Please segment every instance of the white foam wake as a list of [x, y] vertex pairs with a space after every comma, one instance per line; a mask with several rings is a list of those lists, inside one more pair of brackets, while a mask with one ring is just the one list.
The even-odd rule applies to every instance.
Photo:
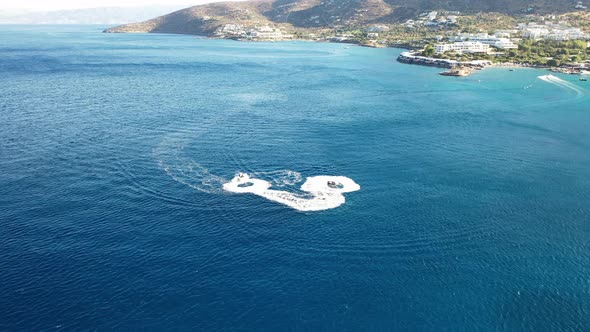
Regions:
[[235, 193], [248, 193], [260, 196], [272, 201], [280, 203], [300, 211], [318, 211], [336, 208], [345, 203], [344, 193], [358, 191], [361, 187], [351, 179], [343, 176], [317, 176], [307, 178], [306, 182], [301, 186], [301, 190], [310, 193], [307, 195], [300, 195], [286, 191], [270, 189], [272, 185], [269, 181], [253, 178], [246, 174], [240, 173], [230, 181], [223, 185], [224, 190]]
[[184, 137], [184, 133], [178, 133], [172, 134], [167, 137], [153, 150], [153, 154], [159, 165], [167, 174], [177, 181], [200, 191], [214, 194], [222, 192], [221, 186], [228, 180], [213, 174], [204, 166], [184, 153], [184, 149], [190, 142], [190, 138]]
[[295, 171], [289, 170], [276, 170], [278, 171], [255, 172], [248, 176], [262, 179], [266, 179], [271, 182], [273, 187], [281, 187], [292, 186], [302, 181], [302, 177], [300, 173]]
[[579, 95], [583, 95], [583, 91], [581, 88], [570, 82], [568, 82], [560, 78], [550, 74], [548, 75], [544, 75], [537, 77], [540, 79], [546, 82], [571, 90], [575, 92]]

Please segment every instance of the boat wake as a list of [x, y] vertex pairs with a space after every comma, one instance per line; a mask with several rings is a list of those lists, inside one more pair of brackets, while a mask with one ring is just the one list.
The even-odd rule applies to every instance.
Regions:
[[199, 191], [211, 194], [221, 194], [225, 192], [253, 194], [284, 205], [300, 211], [318, 211], [337, 208], [345, 203], [344, 193], [356, 191], [360, 189], [359, 185], [349, 178], [341, 176], [317, 176], [307, 178], [300, 188], [301, 192], [293, 191], [293, 186], [301, 182], [302, 178], [300, 173], [289, 170], [282, 170], [267, 172], [251, 172], [251, 175], [240, 173], [231, 180], [211, 173], [209, 169], [188, 156], [186, 149], [191, 141], [183, 132], [167, 136], [152, 152], [159, 165], [166, 173], [176, 181]]
[[171, 135], [165, 139], [154, 149], [153, 154], [159, 165], [165, 172], [175, 180], [199, 191], [213, 194], [222, 192], [221, 186], [228, 180], [210, 173], [208, 169], [196, 161], [185, 155], [184, 150], [189, 141], [178, 135]]
[[240, 173], [236, 177], [223, 185], [223, 189], [229, 192], [238, 193], [248, 193], [257, 195], [300, 211], [318, 211], [336, 208], [345, 203], [345, 198], [343, 194], [346, 193], [360, 190], [360, 186], [351, 179], [343, 176], [317, 176], [307, 178], [306, 182], [301, 186], [301, 190], [309, 194], [297, 194], [287, 191], [270, 189], [273, 184], [267, 181], [250, 177], [248, 174]]
[[302, 181], [302, 175], [298, 172], [290, 170], [278, 170], [280, 171], [258, 172], [253, 172], [251, 175], [256, 178], [264, 179], [268, 179], [269, 182], [271, 182], [273, 187], [283, 187], [292, 186]]
[[584, 93], [582, 89], [574, 84], [570, 82], [568, 82], [560, 78], [550, 74], [546, 75], [544, 75], [537, 77], [540, 79], [544, 81], [558, 86], [567, 89], [574, 91], [577, 95], [581, 95]]

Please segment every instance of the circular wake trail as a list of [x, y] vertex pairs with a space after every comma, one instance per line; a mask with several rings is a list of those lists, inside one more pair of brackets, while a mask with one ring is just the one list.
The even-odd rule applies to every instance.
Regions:
[[228, 181], [224, 178], [210, 173], [208, 169], [196, 161], [190, 158], [184, 153], [184, 149], [191, 141], [178, 135], [171, 135], [166, 138], [153, 150], [153, 154], [159, 165], [163, 170], [175, 180], [200, 191], [213, 194], [222, 192], [222, 185]]
[[344, 193], [352, 192], [360, 190], [360, 186], [351, 179], [343, 176], [317, 176], [307, 178], [306, 182], [301, 186], [301, 190], [310, 194], [306, 195], [299, 195], [287, 191], [271, 189], [272, 185], [269, 181], [253, 178], [246, 174], [240, 173], [230, 181], [223, 185], [224, 190], [235, 193], [248, 193], [260, 196], [272, 201], [285, 205], [300, 211], [318, 211], [336, 208], [345, 203]]
[[229, 181], [224, 177], [213, 174], [203, 165], [189, 156], [185, 149], [196, 139], [202, 136], [206, 131], [200, 133], [197, 129], [194, 133], [180, 132], [169, 135], [153, 150], [153, 154], [160, 167], [175, 180], [199, 191], [211, 194], [220, 194], [224, 192], [241, 193], [250, 193], [284, 205], [300, 211], [318, 211], [337, 208], [346, 202], [344, 193], [360, 190], [360, 186], [351, 179], [343, 176], [316, 176], [307, 178], [300, 189], [304, 193], [295, 193], [287, 190], [303, 180], [300, 173], [289, 170], [283, 170], [264, 172], [253, 172], [251, 176], [241, 173]]

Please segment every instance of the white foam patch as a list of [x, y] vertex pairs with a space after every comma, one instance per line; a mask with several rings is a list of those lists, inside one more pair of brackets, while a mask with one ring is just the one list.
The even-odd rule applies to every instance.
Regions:
[[575, 92], [579, 95], [583, 95], [583, 91], [581, 88], [570, 82], [568, 82], [560, 78], [550, 74], [548, 75], [544, 75], [537, 77], [540, 79], [544, 81], [558, 86], [564, 88], [571, 90]]
[[280, 203], [300, 211], [318, 211], [336, 208], [345, 203], [344, 193], [352, 192], [360, 190], [360, 186], [351, 179], [343, 176], [321, 176], [309, 177], [300, 189], [308, 193], [308, 195], [300, 195], [282, 190], [273, 190], [271, 182], [250, 177], [248, 174], [240, 173], [230, 181], [223, 185], [223, 189], [230, 192], [243, 194], [245, 193], [254, 194], [275, 202]]
[[[254, 172], [249, 175], [237, 176], [231, 180], [214, 174], [204, 165], [197, 161], [209, 156], [199, 156], [199, 150], [193, 151], [190, 155], [186, 150], [192, 143], [199, 142], [205, 145], [208, 141], [206, 135], [211, 128], [222, 125], [225, 117], [209, 118], [193, 128], [169, 134], [153, 150], [153, 155], [159, 166], [170, 176], [175, 180], [199, 191], [211, 194], [219, 194], [225, 191], [254, 194], [301, 211], [318, 211], [335, 208], [345, 203], [344, 193], [360, 190], [360, 186], [349, 178], [337, 176], [324, 176], [310, 177], [301, 187], [302, 193], [289, 192], [287, 188], [293, 188], [303, 179], [300, 173], [292, 170], [280, 170], [261, 172]], [[247, 182], [250, 186], [244, 186]]]
[[302, 177], [300, 173], [295, 171], [289, 170], [277, 170], [279, 171], [256, 172], [251, 174], [250, 177], [258, 178], [262, 179], [266, 179], [271, 182], [273, 187], [281, 187], [292, 186], [302, 181]]

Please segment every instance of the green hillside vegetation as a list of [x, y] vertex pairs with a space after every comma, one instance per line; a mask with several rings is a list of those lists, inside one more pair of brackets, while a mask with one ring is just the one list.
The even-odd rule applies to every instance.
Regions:
[[559, 41], [538, 41], [526, 40], [519, 45], [519, 49], [508, 53], [505, 57], [508, 61], [515, 62], [539, 65], [546, 65], [554, 67], [570, 62], [577, 62], [590, 60], [590, 51], [587, 47], [587, 42], [579, 40], [558, 42]]
[[574, 26], [581, 28], [587, 31], [590, 31], [590, 12], [586, 11], [579, 11], [565, 14], [558, 16], [559, 20], [563, 20]]
[[463, 15], [458, 18], [458, 24], [462, 32], [470, 33], [487, 32], [492, 32], [498, 29], [512, 29], [519, 21], [523, 21], [525, 19], [495, 12], [492, 13], [480, 13], [473, 15]]

